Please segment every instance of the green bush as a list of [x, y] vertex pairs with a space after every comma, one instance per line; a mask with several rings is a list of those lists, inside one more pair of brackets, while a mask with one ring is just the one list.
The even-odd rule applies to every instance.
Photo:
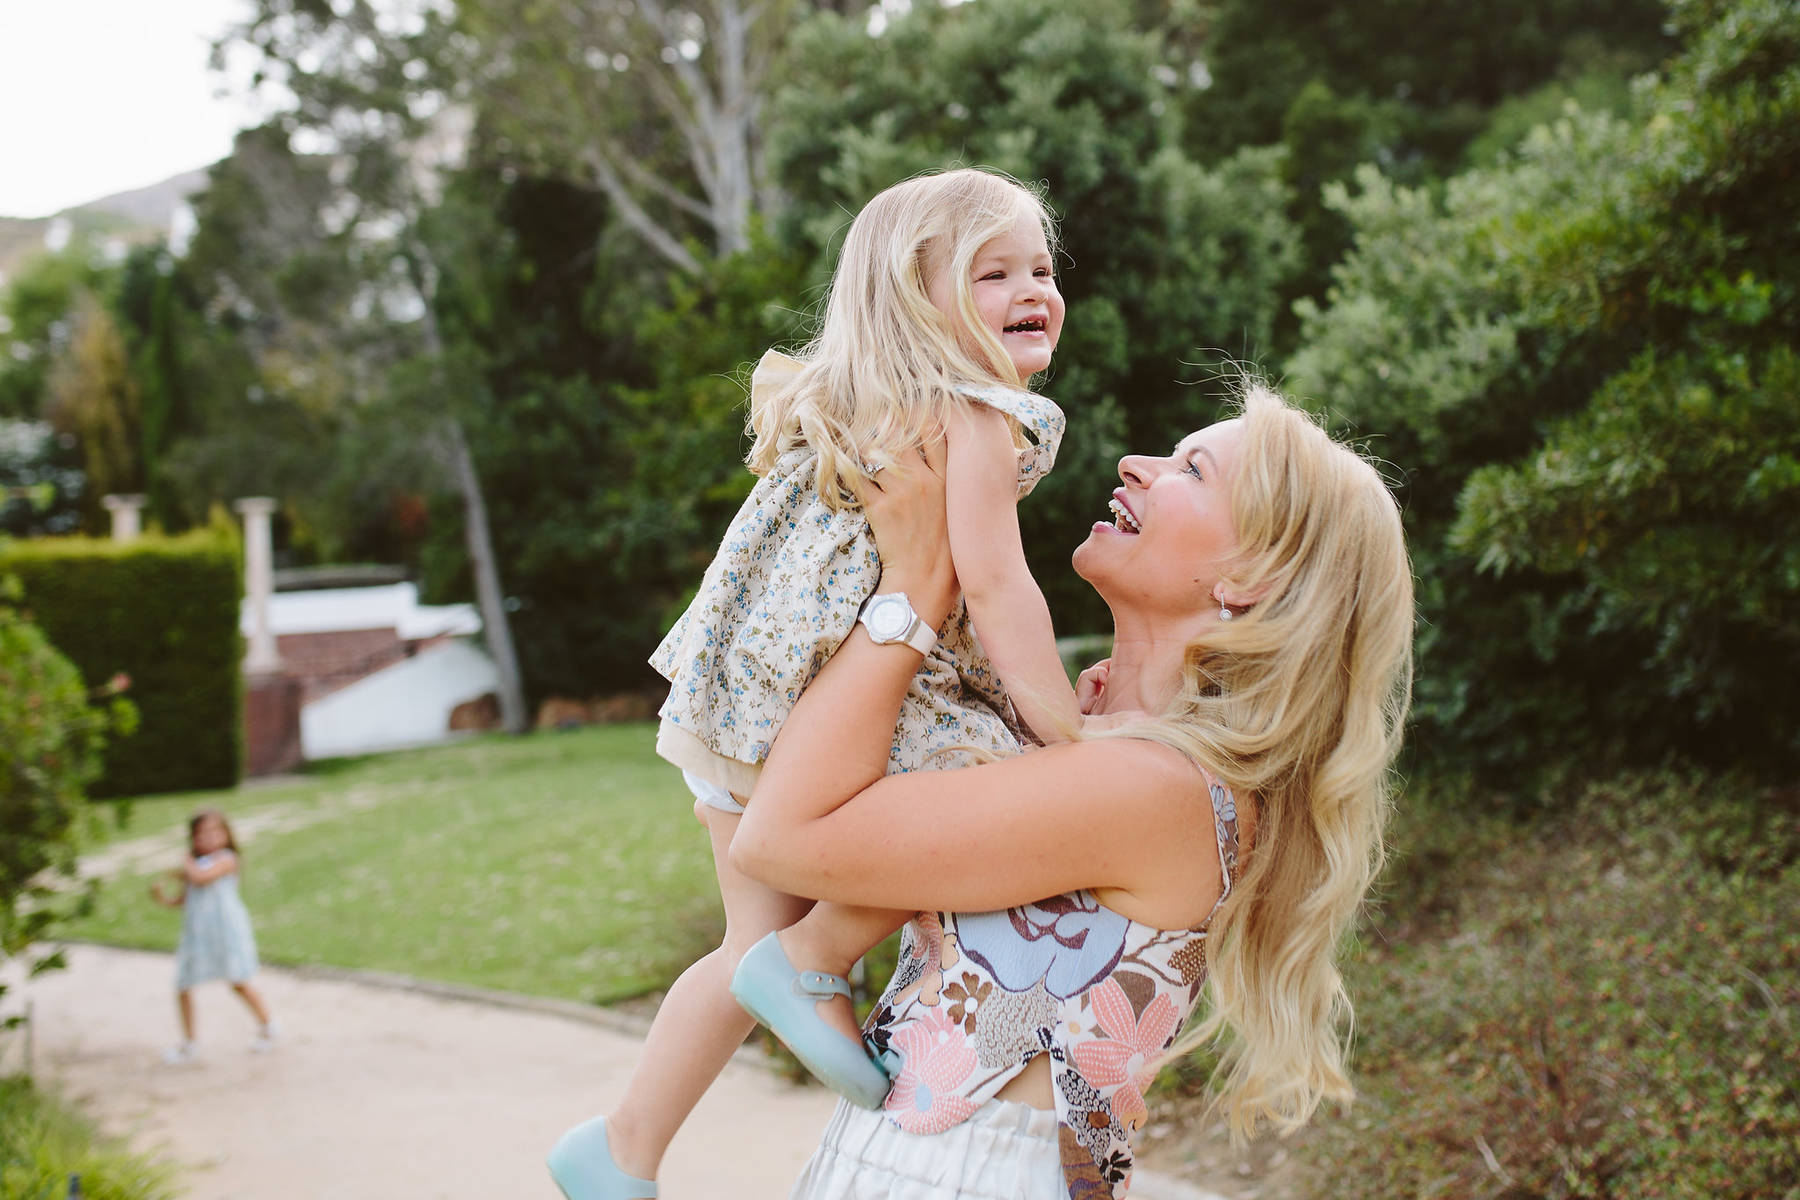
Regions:
[[[98, 775], [105, 737], [110, 727], [128, 731], [133, 715], [127, 702], [114, 698], [109, 711], [92, 708], [78, 670], [11, 605], [18, 583], [0, 576], [0, 965], [25, 951], [57, 921], [82, 911], [91, 901], [91, 892], [52, 886], [49, 874], [73, 874], [76, 825], [84, 804], [83, 788]], [[29, 965], [32, 974], [60, 965], [59, 955], [50, 954]], [[16, 1024], [17, 1016], [0, 1016], [0, 1030]], [[8, 989], [0, 982], [0, 998]]]
[[82, 1194], [89, 1200], [171, 1200], [176, 1195], [169, 1168], [136, 1155], [98, 1135], [91, 1124], [21, 1078], [0, 1078], [0, 1195], [11, 1200], [60, 1200], [67, 1192], [70, 1175], [80, 1175]]
[[87, 539], [44, 539], [10, 544], [0, 555], [0, 568], [22, 581], [26, 613], [92, 684], [124, 676], [143, 719], [135, 736], [116, 739], [106, 753], [104, 772], [88, 794], [106, 796], [232, 786], [238, 779], [242, 752], [239, 611], [241, 584], [235, 542], [220, 531], [203, 530], [173, 538], [147, 537], [125, 544]]
[[1790, 779], [1800, 763], [1800, 736], [1784, 702], [1800, 664], [1800, 362], [1791, 349], [1800, 314], [1800, 232], [1786, 198], [1800, 140], [1800, 0], [1685, 0], [1670, 7], [1685, 48], [1661, 78], [1641, 82], [1628, 118], [1571, 110], [1494, 162], [1435, 189], [1409, 189], [1364, 166], [1355, 192], [1335, 185], [1329, 199], [1354, 230], [1354, 250], [1335, 267], [1327, 305], [1299, 304], [1305, 348], [1288, 363], [1291, 386], [1379, 441], [1377, 449], [1406, 472], [1401, 491], [1422, 587], [1415, 748], [1507, 783], [1575, 763], [1599, 776], [1679, 755], [1717, 769], [1749, 767], [1768, 779]]
[[1633, 776], [1591, 788], [1554, 813], [1520, 823], [1502, 816], [1470, 816], [1473, 797], [1415, 788], [1399, 833], [1401, 855], [1386, 881], [1386, 897], [1346, 975], [1358, 1007], [1356, 1071], [1362, 1095], [1346, 1119], [1327, 1119], [1299, 1147], [1308, 1194], [1363, 1200], [1401, 1196], [1706, 1198], [1793, 1197], [1800, 1174], [1800, 1059], [1793, 1034], [1800, 998], [1800, 792], [1762, 793], [1728, 778], [1666, 774]]

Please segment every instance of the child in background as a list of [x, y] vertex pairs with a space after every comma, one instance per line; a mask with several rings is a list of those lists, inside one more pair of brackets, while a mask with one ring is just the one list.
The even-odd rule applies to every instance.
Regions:
[[[911, 914], [814, 903], [772, 891], [730, 866], [730, 841], [772, 742], [801, 692], [859, 621], [880, 641], [906, 641], [927, 654], [904, 702], [890, 757], [890, 771], [956, 766], [1017, 751], [1021, 721], [1043, 741], [1067, 735], [1081, 718], [1055, 646], [1048, 608], [1025, 563], [1015, 505], [1053, 465], [1065, 421], [1053, 403], [1024, 389], [1029, 378], [1049, 367], [1065, 311], [1055, 283], [1048, 214], [1037, 196], [1001, 174], [968, 168], [915, 178], [879, 194], [858, 214], [845, 239], [819, 335], [796, 358], [770, 352], [758, 363], [751, 384], [752, 470], [761, 478], [734, 519], [693, 601], [650, 660], [672, 684], [658, 736], [658, 753], [682, 769], [711, 835], [728, 925], [723, 945], [687, 970], [668, 992], [618, 1109], [569, 1130], [549, 1156], [552, 1176], [569, 1200], [617, 1200], [655, 1196], [654, 1175], [671, 1138], [752, 1026], [727, 989], [742, 959], [736, 992], [815, 1075], [866, 1108], [879, 1107], [889, 1082], [860, 1040], [843, 978], [793, 969], [772, 934], [801, 920], [829, 923], [834, 942], [871, 948]], [[950, 428], [955, 430], [947, 473], [951, 544], [964, 599], [940, 632], [921, 627], [903, 593], [879, 595], [880, 557], [852, 489]]]
[[169, 872], [182, 886], [172, 895], [165, 891], [161, 878], [152, 882], [151, 895], [158, 903], [183, 910], [182, 928], [176, 956], [178, 1006], [182, 1032], [182, 1043], [165, 1053], [165, 1061], [175, 1065], [192, 1061], [197, 1055], [192, 989], [199, 984], [217, 979], [227, 980], [256, 1018], [259, 1030], [250, 1048], [258, 1053], [273, 1048], [277, 1031], [262, 997], [250, 982], [258, 968], [258, 956], [248, 913], [238, 893], [239, 854], [229, 825], [220, 811], [206, 808], [189, 819], [189, 855], [181, 866]]

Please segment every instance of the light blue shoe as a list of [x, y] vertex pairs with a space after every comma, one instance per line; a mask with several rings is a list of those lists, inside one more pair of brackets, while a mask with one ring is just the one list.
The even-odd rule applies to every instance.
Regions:
[[850, 985], [840, 976], [818, 971], [796, 971], [773, 932], [746, 952], [734, 974], [729, 990], [740, 1005], [781, 1040], [816, 1078], [862, 1108], [878, 1111], [891, 1087], [888, 1077], [859, 1041], [852, 1040], [828, 1025], [817, 1015], [817, 1004], [836, 995], [851, 997]]
[[604, 1118], [596, 1117], [567, 1130], [547, 1156], [547, 1163], [552, 1178], [567, 1200], [653, 1200], [658, 1194], [655, 1182], [627, 1175], [614, 1163], [606, 1137]]

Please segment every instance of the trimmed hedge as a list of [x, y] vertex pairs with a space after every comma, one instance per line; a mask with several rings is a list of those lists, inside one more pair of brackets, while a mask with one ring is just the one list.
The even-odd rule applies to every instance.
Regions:
[[242, 758], [242, 693], [240, 624], [241, 576], [236, 540], [223, 530], [207, 529], [173, 537], [147, 536], [126, 544], [78, 537], [13, 542], [0, 551], [0, 569], [22, 582], [25, 612], [95, 687], [124, 674], [142, 720], [134, 736], [114, 739], [107, 750], [104, 774], [88, 791], [95, 797], [234, 786], [239, 777]]

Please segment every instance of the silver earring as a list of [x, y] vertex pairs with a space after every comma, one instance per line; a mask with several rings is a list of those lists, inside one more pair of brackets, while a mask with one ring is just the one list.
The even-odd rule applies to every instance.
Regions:
[[1232, 620], [1234, 615], [1232, 611], [1222, 599], [1219, 617], [1220, 621], [1228, 621]]

